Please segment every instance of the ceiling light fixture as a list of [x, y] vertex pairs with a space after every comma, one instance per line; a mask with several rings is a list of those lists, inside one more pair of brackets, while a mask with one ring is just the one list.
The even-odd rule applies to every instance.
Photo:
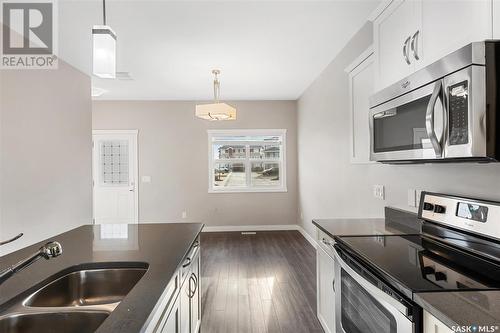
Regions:
[[214, 75], [214, 103], [206, 104], [200, 104], [196, 105], [196, 111], [195, 113], [196, 117], [206, 120], [214, 121], [223, 120], [236, 120], [236, 108], [235, 108], [225, 103], [219, 101], [220, 95], [220, 83], [218, 77], [220, 70], [215, 69], [211, 71]]
[[93, 41], [93, 74], [98, 77], [103, 78], [110, 78], [114, 79], [116, 76], [116, 34], [110, 27], [106, 25], [106, 13], [105, 0], [103, 0], [103, 25], [94, 25], [92, 29]]

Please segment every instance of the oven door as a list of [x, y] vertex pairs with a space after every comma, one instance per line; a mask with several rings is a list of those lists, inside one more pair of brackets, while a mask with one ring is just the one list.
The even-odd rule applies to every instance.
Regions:
[[443, 90], [443, 84], [442, 79], [434, 82], [375, 107], [370, 110], [371, 160], [381, 162], [423, 160], [443, 159], [443, 148], [445, 121]]
[[336, 265], [335, 266], [335, 309], [336, 333], [414, 333], [416, 330], [414, 323], [407, 317], [408, 307], [387, 294], [356, 272], [335, 252]]

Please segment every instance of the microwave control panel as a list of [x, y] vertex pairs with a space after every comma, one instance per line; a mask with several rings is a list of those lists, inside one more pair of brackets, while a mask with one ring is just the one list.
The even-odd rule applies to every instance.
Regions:
[[464, 81], [451, 86], [448, 88], [449, 132], [449, 145], [457, 145], [466, 144], [469, 142], [468, 133], [468, 81]]

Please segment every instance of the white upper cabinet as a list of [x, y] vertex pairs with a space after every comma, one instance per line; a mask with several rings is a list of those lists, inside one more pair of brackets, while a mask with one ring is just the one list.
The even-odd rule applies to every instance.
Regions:
[[484, 40], [492, 38], [492, 21], [491, 0], [469, 0], [463, 1], [449, 0], [445, 1], [427, 0], [423, 0], [421, 3], [422, 22], [421, 26], [422, 34], [418, 41], [421, 47], [420, 59], [416, 62], [416, 70], [428, 65], [448, 54], [466, 45], [471, 42]]
[[370, 141], [369, 118], [369, 96], [374, 93], [373, 53], [373, 49], [369, 48], [348, 67], [345, 69], [349, 76], [350, 107], [351, 137], [351, 152], [350, 159], [351, 163], [370, 163]]
[[494, 26], [494, 21], [500, 19], [499, 0], [395, 0], [386, 2], [386, 8], [374, 19], [375, 85], [376, 90], [382, 89], [469, 43], [492, 38], [494, 35], [493, 30], [497, 31], [496, 37], [500, 37], [500, 27]]
[[394, 0], [374, 22], [374, 50], [376, 55], [375, 60], [375, 76], [376, 88], [380, 88], [385, 87], [410, 74], [413, 70], [414, 65], [411, 61], [410, 54], [410, 43], [411, 37], [418, 29], [418, 19], [416, 12], [418, 5], [415, 0]]

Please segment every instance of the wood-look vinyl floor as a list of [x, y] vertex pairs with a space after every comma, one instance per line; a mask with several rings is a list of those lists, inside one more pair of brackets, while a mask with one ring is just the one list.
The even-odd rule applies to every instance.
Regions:
[[202, 322], [201, 333], [258, 333], [262, 332], [307, 333], [324, 332], [316, 316], [316, 263], [315, 250], [298, 231], [273, 231], [271, 232], [259, 232], [255, 235], [243, 235], [239, 232], [203, 233], [201, 237], [202, 249], [201, 254]]

